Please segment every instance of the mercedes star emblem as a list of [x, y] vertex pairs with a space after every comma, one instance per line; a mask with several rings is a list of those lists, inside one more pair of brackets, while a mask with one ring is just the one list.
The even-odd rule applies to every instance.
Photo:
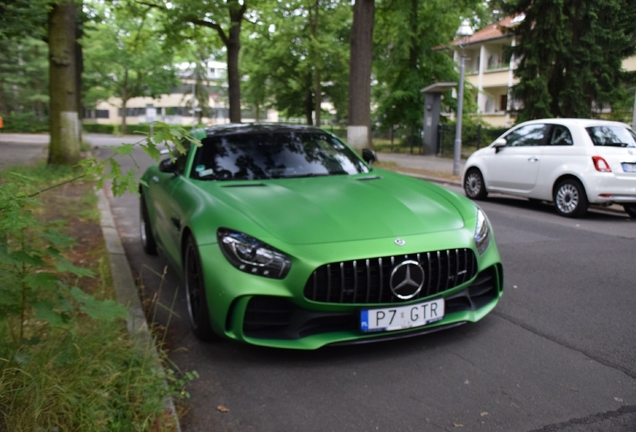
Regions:
[[404, 242], [406, 241], [400, 238], [398, 238], [394, 240], [394, 243], [399, 246], [404, 246], [406, 242]]
[[401, 299], [406, 300], [413, 298], [419, 293], [424, 284], [425, 276], [424, 270], [418, 262], [413, 260], [406, 260], [396, 266], [391, 273], [390, 284], [391, 290], [395, 296]]

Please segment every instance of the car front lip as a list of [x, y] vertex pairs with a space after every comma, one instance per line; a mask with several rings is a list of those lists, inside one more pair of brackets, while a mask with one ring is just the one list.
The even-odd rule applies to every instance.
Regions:
[[[308, 278], [316, 268], [327, 263], [389, 255], [415, 253], [433, 250], [461, 248], [474, 243], [469, 228], [448, 232], [405, 237], [405, 246], [397, 246], [392, 239], [380, 239], [338, 243], [280, 248], [287, 252], [292, 261], [291, 271], [284, 280], [263, 278], [242, 272], [232, 266], [221, 253], [217, 244], [201, 246], [200, 250], [204, 265], [205, 279], [213, 327], [228, 338], [243, 341], [251, 344], [282, 348], [315, 349], [328, 344], [349, 342], [368, 339], [381, 339], [389, 334], [369, 334], [353, 329], [316, 334], [296, 339], [256, 338], [245, 334], [243, 324], [249, 301], [256, 296], [266, 296], [289, 299], [299, 310], [327, 314], [357, 314], [360, 309], [380, 307], [384, 304], [342, 304], [313, 302], [304, 297], [303, 291]], [[497, 294], [492, 302], [476, 310], [469, 310], [448, 314], [443, 320], [424, 327], [429, 329], [461, 322], [476, 321], [484, 317], [497, 303], [503, 287], [499, 254], [493, 239], [488, 249], [480, 257], [473, 248], [477, 261], [477, 272], [495, 265], [498, 269], [498, 279]], [[460, 293], [473, 283], [474, 279], [434, 297], [448, 298]], [[392, 338], [417, 332], [423, 332], [424, 328], [388, 332]], [[423, 302], [429, 298], [421, 298], [404, 304]]]

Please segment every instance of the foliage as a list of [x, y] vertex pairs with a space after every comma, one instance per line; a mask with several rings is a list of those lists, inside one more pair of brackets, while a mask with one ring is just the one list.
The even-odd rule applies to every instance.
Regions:
[[159, 160], [161, 153], [159, 147], [163, 146], [167, 148], [171, 157], [185, 153], [190, 145], [202, 145], [195, 130], [193, 134], [189, 133], [185, 128], [156, 121], [153, 125], [153, 133], [135, 143], [128, 143], [111, 147], [113, 155], [105, 160], [99, 161], [93, 157], [87, 158], [79, 163], [84, 176], [97, 176], [97, 187], [102, 188], [106, 182], [112, 182], [112, 190], [114, 195], [118, 196], [127, 192], [135, 194], [138, 192], [138, 178], [133, 168], [124, 173], [121, 169], [121, 164], [115, 159], [120, 156], [130, 156], [136, 147], [140, 148], [154, 160]]
[[28, 113], [10, 113], [9, 115], [3, 116], [4, 126], [1, 132], [10, 133], [32, 133], [47, 132], [49, 128], [48, 118], [38, 118], [35, 114], [27, 112]]
[[146, 10], [144, 15], [138, 16], [123, 8], [104, 8], [100, 20], [94, 28], [85, 30], [84, 49], [84, 81], [86, 89], [85, 101], [90, 104], [103, 97], [105, 89], [107, 95], [121, 98], [123, 111], [122, 133], [126, 133], [125, 127], [126, 107], [128, 100], [135, 97], [157, 97], [161, 94], [170, 93], [171, 88], [178, 83], [172, 66], [173, 60], [172, 54], [163, 50], [161, 44], [161, 39], [155, 30], [156, 19], [150, 10]]
[[[126, 335], [126, 326], [120, 319], [125, 316], [125, 308], [108, 299], [106, 286], [109, 270], [102, 241], [100, 250], [93, 250], [91, 256], [82, 255], [92, 269], [76, 267], [67, 256], [77, 246], [74, 238], [65, 234], [63, 230], [70, 231], [68, 223], [56, 217], [71, 214], [82, 219], [84, 224], [95, 223], [95, 196], [58, 196], [57, 190], [80, 174], [77, 170], [59, 166], [16, 169], [4, 173], [0, 191], [0, 411], [0, 430], [22, 431], [45, 430], [149, 430], [163, 414], [163, 398], [178, 392], [185, 382], [169, 373], [170, 384], [166, 387], [150, 350], [140, 350]], [[99, 275], [100, 282], [90, 282], [95, 274]], [[91, 184], [86, 184], [84, 190], [90, 190]]]
[[[453, 60], [444, 52], [435, 48], [442, 46], [452, 39], [461, 21], [460, 17], [469, 15], [473, 2], [460, 0], [451, 2], [444, 0], [397, 0], [389, 2], [381, 2], [376, 13], [376, 27], [374, 33], [376, 48], [374, 63], [374, 69], [377, 82], [372, 91], [377, 105], [375, 112], [376, 123], [386, 130], [393, 125], [403, 125], [416, 128], [422, 124], [424, 99], [421, 89], [436, 82], [459, 81]], [[456, 101], [446, 96], [442, 102], [448, 107], [455, 108]], [[472, 102], [469, 91], [465, 94], [465, 106], [468, 108]]]
[[0, 39], [0, 114], [5, 116], [11, 113], [32, 113], [42, 120], [47, 114], [46, 105], [48, 101], [48, 46], [40, 40], [26, 37], [17, 41]]
[[349, 29], [351, 25], [351, 8], [348, 4], [332, 0], [296, 0], [289, 2], [273, 2], [263, 6], [259, 11], [259, 20], [251, 29], [250, 37], [245, 43], [245, 52], [241, 66], [249, 78], [244, 85], [246, 102], [252, 107], [272, 107], [280, 111], [282, 117], [305, 117], [314, 110], [315, 86], [315, 76], [319, 74], [324, 99], [332, 103], [339, 119], [346, 118], [347, 106], [348, 51]]
[[27, 37], [44, 38], [46, 34], [47, 15], [49, 4], [49, 0], [0, 0], [0, 41], [8, 39], [17, 39]]
[[636, 52], [634, 40], [636, 32], [636, 3], [625, 0], [521, 0], [506, 7], [509, 13], [525, 13], [525, 19], [510, 31], [520, 42], [511, 50], [515, 57], [520, 60], [514, 74], [521, 80], [513, 89], [513, 96], [524, 103], [518, 114], [518, 121], [549, 117], [587, 117], [598, 116], [602, 108], [609, 106], [622, 97], [621, 78], [622, 59]]

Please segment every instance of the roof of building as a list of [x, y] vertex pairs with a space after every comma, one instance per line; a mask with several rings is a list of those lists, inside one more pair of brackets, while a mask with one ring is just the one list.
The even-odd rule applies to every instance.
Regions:
[[509, 16], [496, 23], [490, 25], [476, 32], [471, 36], [467, 38], [459, 38], [450, 42], [451, 47], [460, 45], [464, 46], [502, 38], [509, 37], [505, 32], [504, 29], [513, 27], [524, 19], [525, 15], [520, 15], [516, 16]]

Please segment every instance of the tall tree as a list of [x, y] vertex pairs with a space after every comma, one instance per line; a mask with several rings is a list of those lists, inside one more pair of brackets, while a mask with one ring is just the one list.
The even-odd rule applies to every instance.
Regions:
[[48, 117], [48, 48], [45, 42], [27, 37], [16, 40], [0, 40], [0, 114], [5, 116], [11, 113], [29, 113], [41, 121]]
[[142, 17], [138, 17], [123, 9], [110, 10], [106, 8], [103, 21], [86, 31], [85, 52], [85, 77], [91, 93], [99, 92], [102, 97], [114, 96], [121, 99], [122, 120], [121, 133], [126, 133], [127, 104], [130, 99], [137, 97], [157, 97], [161, 94], [169, 93], [172, 87], [177, 84], [174, 71], [172, 67], [173, 59], [172, 54], [163, 50], [160, 44], [161, 40], [157, 37], [154, 16], [148, 10]]
[[252, 30], [245, 42], [245, 53], [240, 64], [249, 79], [245, 82], [246, 101], [255, 108], [259, 105], [276, 108], [285, 117], [304, 117], [308, 124], [319, 123], [321, 115], [320, 105], [323, 100], [332, 103], [339, 116], [346, 116], [347, 73], [349, 28], [351, 21], [351, 8], [345, 3], [335, 0], [295, 0], [283, 3], [278, 2], [265, 5], [259, 10], [259, 16], [255, 25], [247, 28]]
[[371, 145], [370, 125], [371, 119], [370, 113], [371, 101], [371, 79], [373, 48], [373, 36], [375, 5], [374, 0], [355, 0], [353, 8], [353, 23], [350, 42], [349, 108], [347, 136], [348, 143], [354, 148], [360, 150]]
[[[374, 38], [376, 44], [375, 53], [374, 75], [378, 83], [373, 90], [373, 95], [377, 105], [375, 117], [385, 130], [394, 126], [406, 127], [412, 130], [419, 129], [422, 125], [424, 102], [424, 95], [420, 89], [436, 82], [458, 81], [458, 77], [453, 60], [445, 52], [433, 49], [445, 44], [453, 38], [463, 15], [471, 14], [473, 3], [462, 0], [396, 0], [379, 5]], [[456, 100], [449, 97], [444, 99], [444, 103], [454, 109]]]
[[587, 117], [598, 115], [603, 107], [608, 106], [621, 97], [621, 73], [622, 59], [635, 52], [636, 8], [632, 0], [521, 0], [507, 7], [508, 13], [524, 14], [526, 18], [510, 31], [518, 40], [512, 52], [520, 61], [514, 74], [521, 80], [513, 89], [514, 97], [524, 103], [518, 114], [518, 121], [548, 117]]
[[199, 26], [213, 30], [221, 40], [226, 49], [229, 102], [229, 115], [231, 123], [241, 123], [241, 75], [239, 71], [239, 57], [241, 46], [241, 30], [248, 11], [248, 3], [250, 8], [257, 4], [259, 0], [226, 0], [222, 2], [214, 0], [133, 0], [140, 4], [150, 6], [162, 10], [164, 14], [166, 32], [176, 38], [187, 39], [192, 26]]
[[49, 164], [74, 164], [80, 160], [80, 131], [78, 98], [78, 92], [76, 70], [76, 29], [77, 9], [73, 0], [64, 0], [57, 3], [53, 3], [49, 15], [48, 31], [49, 53], [50, 135], [50, 143], [48, 160]]

